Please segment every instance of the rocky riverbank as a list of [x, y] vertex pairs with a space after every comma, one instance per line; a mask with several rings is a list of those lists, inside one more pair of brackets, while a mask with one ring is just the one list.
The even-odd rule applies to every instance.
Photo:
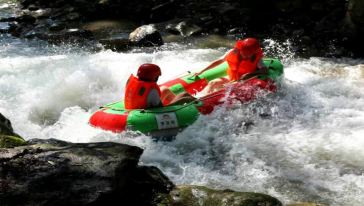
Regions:
[[262, 205], [278, 206], [282, 205], [277, 199], [263, 194], [212, 190], [204, 187], [192, 186], [175, 186], [158, 168], [151, 166], [142, 166], [138, 164], [143, 150], [138, 147], [108, 142], [75, 144], [54, 139], [43, 140], [39, 139], [33, 139], [26, 142], [15, 138], [22, 138], [13, 133], [10, 121], [0, 114], [0, 143], [6, 140], [7, 144], [0, 144], [0, 202], [2, 206], [29, 205], [138, 205], [210, 205]]
[[[134, 46], [159, 46], [165, 41], [174, 41], [188, 38], [190, 36], [197, 36], [214, 34], [239, 38], [249, 36], [255, 36], [259, 38], [271, 38], [282, 41], [289, 39], [293, 44], [296, 54], [303, 56], [344, 56], [363, 57], [364, 53], [362, 37], [364, 33], [363, 28], [364, 0], [351, 0], [347, 1], [335, 0], [305, 1], [301, 0], [289, 1], [284, 0], [270, 1], [238, 1], [226, 0], [217, 2], [209, 0], [205, 1], [158, 0], [148, 1], [135, 0], [123, 2], [116, 0], [94, 1], [79, 0], [75, 1], [59, 0], [55, 1], [35, 0], [19, 0], [20, 10], [16, 16], [0, 19], [1, 23], [6, 21], [8, 26], [2, 25], [2, 32], [8, 32], [15, 36], [26, 38], [39, 38], [54, 43], [68, 42], [75, 43], [84, 43], [96, 45], [100, 42], [107, 48], [118, 50], [124, 50]], [[132, 34], [129, 33], [142, 26]]]

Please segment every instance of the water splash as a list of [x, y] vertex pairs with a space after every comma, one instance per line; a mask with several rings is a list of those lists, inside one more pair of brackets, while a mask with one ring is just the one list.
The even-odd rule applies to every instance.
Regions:
[[[277, 197], [285, 203], [296, 201], [314, 201], [334, 205], [361, 205], [364, 200], [364, 156], [362, 135], [364, 131], [363, 123], [364, 118], [363, 67], [364, 60], [315, 58], [307, 59], [295, 59], [290, 51], [289, 43], [281, 44], [269, 39], [265, 53], [281, 57], [285, 66], [285, 78], [277, 94], [261, 98], [250, 104], [238, 105], [229, 110], [222, 107], [209, 116], [201, 116], [197, 122], [183, 131], [171, 142], [155, 141], [149, 137], [135, 132], [127, 132], [115, 134], [90, 127], [87, 123], [89, 116], [101, 105], [121, 99], [126, 79], [134, 72], [141, 63], [150, 62], [161, 65], [163, 74], [160, 83], [188, 70], [197, 70], [206, 66], [212, 61], [222, 56], [229, 48], [211, 49], [202, 49], [176, 44], [167, 44], [159, 50], [144, 51], [136, 50], [126, 53], [117, 53], [110, 51], [91, 53], [56, 48], [44, 47], [42, 42], [27, 42], [9, 40], [9, 45], [0, 44], [0, 112], [12, 120], [15, 131], [26, 138], [56, 138], [72, 142], [113, 141], [139, 146], [145, 149], [140, 164], [159, 166], [176, 184], [198, 184], [220, 189], [263, 192]], [[29, 50], [24, 52], [25, 46]]]

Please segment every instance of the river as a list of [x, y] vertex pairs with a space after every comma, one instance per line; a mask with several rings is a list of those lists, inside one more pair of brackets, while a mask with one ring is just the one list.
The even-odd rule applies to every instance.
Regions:
[[[241, 105], [237, 104], [233, 109], [220, 108], [210, 115], [201, 117], [192, 125], [183, 131], [172, 141], [156, 141], [147, 136], [133, 132], [115, 134], [96, 129], [88, 125], [89, 116], [101, 105], [120, 100], [123, 96], [125, 83], [130, 74], [135, 73], [140, 63], [151, 62], [160, 65], [162, 72], [161, 83], [187, 71], [198, 70], [224, 54], [229, 48], [225, 47], [213, 48], [201, 48], [193, 44], [169, 43], [157, 49], [151, 50], [136, 49], [124, 53], [107, 50], [92, 52], [73, 46], [52, 46], [37, 40], [20, 40], [0, 33], [0, 112], [11, 120], [15, 131], [27, 139], [38, 138], [54, 138], [74, 142], [114, 141], [138, 146], [144, 149], [140, 164], [158, 166], [175, 184], [190, 184], [203, 185], [214, 188], [265, 193], [276, 197], [285, 203], [304, 201], [315, 202], [333, 205], [360, 206], [364, 201], [364, 59], [312, 57], [308, 59], [295, 58], [288, 42], [284, 45], [269, 39], [263, 40], [267, 46], [266, 53], [280, 58], [285, 66], [285, 74], [278, 92], [249, 104]], [[5, 4], [1, 3], [0, 8], [7, 8]]]

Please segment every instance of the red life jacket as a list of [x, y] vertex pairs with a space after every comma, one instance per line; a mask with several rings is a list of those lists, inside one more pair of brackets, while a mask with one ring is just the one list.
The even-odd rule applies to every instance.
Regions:
[[234, 48], [225, 58], [229, 65], [228, 70], [227, 68], [227, 73], [231, 81], [234, 81], [239, 80], [242, 75], [255, 72], [256, 69], [259, 62], [263, 56], [263, 52], [260, 48], [259, 51], [250, 59], [242, 59], [242, 58], [238, 49]]
[[156, 82], [148, 82], [139, 80], [138, 78], [132, 75], [131, 75], [128, 80], [126, 85], [124, 102], [125, 104], [125, 108], [128, 109], [146, 109], [147, 107], [147, 99], [149, 94], [152, 89], [156, 89], [161, 96], [161, 92], [159, 87]]

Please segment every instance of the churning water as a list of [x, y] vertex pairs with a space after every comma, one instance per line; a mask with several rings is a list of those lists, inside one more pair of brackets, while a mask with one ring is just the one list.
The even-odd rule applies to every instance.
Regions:
[[258, 100], [250, 104], [238, 105], [228, 110], [222, 107], [210, 115], [200, 117], [197, 122], [180, 133], [174, 141], [166, 142], [153, 140], [147, 136], [132, 132], [115, 134], [90, 127], [87, 122], [91, 114], [100, 106], [107, 103], [120, 100], [123, 96], [124, 85], [131, 72], [133, 74], [141, 63], [150, 62], [160, 65], [163, 75], [159, 82], [168, 80], [188, 70], [198, 70], [225, 53], [229, 48], [211, 49], [200, 49], [179, 44], [168, 44], [153, 52], [137, 50], [126, 53], [118, 53], [107, 50], [95, 53], [89, 53], [73, 47], [53, 47], [38, 41], [22, 41], [3, 35], [0, 39], [0, 112], [11, 120], [15, 131], [27, 139], [36, 138], [54, 138], [74, 142], [111, 141], [136, 145], [145, 149], [140, 164], [158, 166], [175, 184], [197, 184], [219, 189], [232, 189], [240, 191], [252, 191], [270, 194], [285, 203], [300, 201], [318, 202], [333, 205], [360, 206], [364, 201], [364, 72], [363, 60], [345, 59], [327, 59], [321, 58], [299, 59], [289, 56], [289, 50], [283, 49], [288, 45], [281, 45], [270, 40], [265, 41], [270, 45], [268, 51], [281, 57], [285, 67], [285, 75], [278, 93]]

